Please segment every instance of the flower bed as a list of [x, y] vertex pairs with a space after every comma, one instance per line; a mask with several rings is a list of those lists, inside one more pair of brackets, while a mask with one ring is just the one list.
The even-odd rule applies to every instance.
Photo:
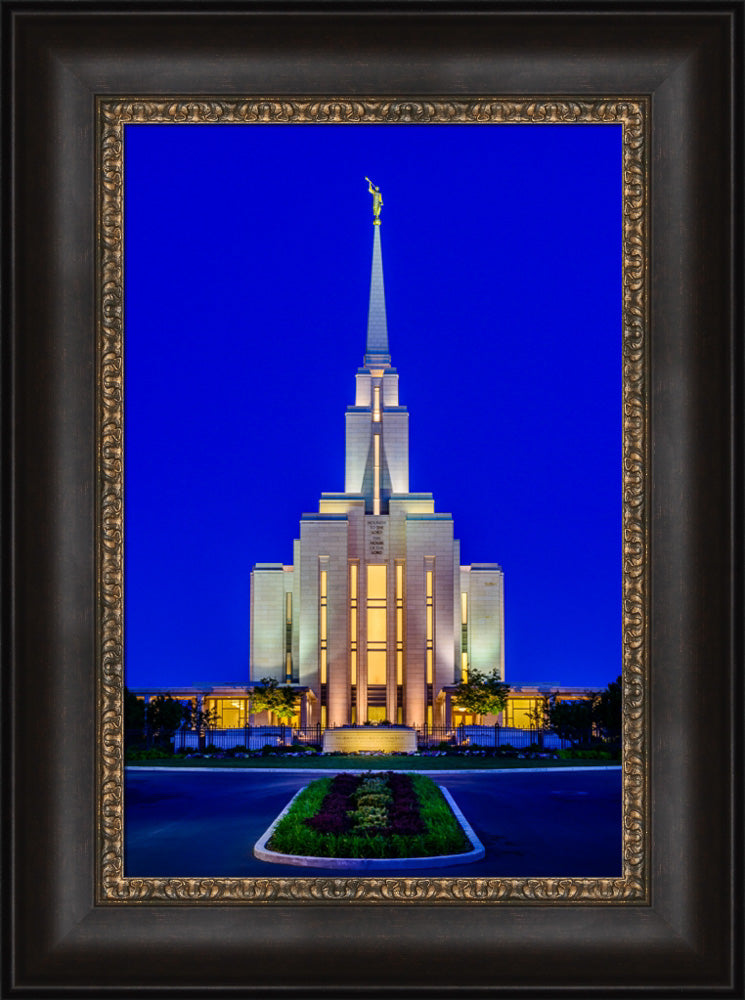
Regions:
[[279, 854], [323, 858], [387, 859], [454, 855], [471, 851], [473, 846], [439, 788], [425, 776], [389, 772], [364, 776], [346, 773], [314, 781], [297, 796], [286, 813], [276, 825], [266, 846], [269, 851]]

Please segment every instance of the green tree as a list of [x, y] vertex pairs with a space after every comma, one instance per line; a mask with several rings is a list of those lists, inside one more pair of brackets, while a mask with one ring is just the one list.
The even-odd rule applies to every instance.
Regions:
[[457, 686], [453, 695], [453, 701], [467, 712], [474, 714], [481, 720], [482, 716], [488, 714], [497, 714], [505, 708], [510, 685], [502, 681], [496, 668], [489, 674], [485, 674], [473, 668], [469, 668], [467, 680], [462, 680]]
[[530, 726], [537, 729], [545, 729], [550, 728], [549, 713], [549, 700], [546, 695], [541, 698], [536, 700], [527, 713]]
[[145, 722], [145, 708], [144, 701], [126, 688], [124, 690], [124, 725], [125, 731], [143, 731]]
[[213, 709], [208, 709], [200, 708], [193, 702], [184, 703], [183, 712], [184, 720], [191, 729], [199, 730], [201, 732], [209, 728], [215, 727], [219, 719], [217, 711]]
[[622, 731], [622, 675], [618, 675], [615, 681], [610, 682], [606, 689], [600, 693], [598, 704], [596, 705], [595, 716], [596, 727], [605, 739], [610, 742], [620, 742]]
[[297, 691], [288, 685], [280, 685], [276, 679], [266, 677], [261, 679], [260, 684], [252, 689], [251, 700], [251, 712], [256, 713], [267, 710], [272, 712], [282, 720], [290, 720], [297, 712], [297, 702], [298, 696]]
[[148, 703], [145, 710], [147, 723], [153, 734], [169, 737], [179, 728], [188, 716], [190, 706], [168, 694], [154, 696]]
[[595, 722], [596, 706], [600, 699], [600, 695], [596, 693], [590, 693], [588, 697], [579, 699], [560, 700], [555, 692], [549, 697], [547, 715], [550, 729], [561, 738], [569, 740], [573, 745], [591, 742]]

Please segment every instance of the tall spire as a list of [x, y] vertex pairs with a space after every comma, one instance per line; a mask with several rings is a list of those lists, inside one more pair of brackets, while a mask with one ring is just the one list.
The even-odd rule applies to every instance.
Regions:
[[389, 354], [387, 328], [380, 234], [380, 212], [383, 202], [380, 190], [366, 177], [369, 192], [373, 195], [374, 233], [366, 348], [365, 365], [372, 365], [388, 364], [390, 360]]

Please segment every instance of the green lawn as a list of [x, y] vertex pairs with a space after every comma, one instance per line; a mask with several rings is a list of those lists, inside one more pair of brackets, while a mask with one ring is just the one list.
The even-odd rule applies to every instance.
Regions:
[[162, 767], [182, 768], [186, 767], [247, 769], [266, 768], [348, 770], [466, 770], [481, 769], [488, 770], [514, 768], [541, 767], [559, 768], [570, 766], [580, 766], [585, 767], [618, 765], [620, 761], [571, 759], [566, 760], [544, 759], [496, 758], [473, 756], [353, 756], [325, 756], [291, 757], [277, 754], [254, 758], [236, 759], [194, 758], [190, 759], [172, 758], [144, 760], [127, 762], [129, 766]]
[[[336, 782], [329, 776], [312, 782], [294, 800], [288, 812], [280, 821], [267, 845], [269, 849], [283, 854], [333, 858], [383, 858], [432, 857], [448, 854], [459, 854], [469, 850], [471, 845], [437, 785], [430, 779], [421, 775], [403, 776], [395, 780], [404, 785], [403, 794], [410, 809], [413, 803], [417, 811], [416, 832], [411, 829], [404, 833], [395, 831], [396, 799], [390, 789], [390, 778], [383, 776], [362, 778], [357, 790], [336, 792], [336, 804], [323, 817], [326, 822], [330, 819], [333, 825], [331, 829], [313, 829], [306, 821], [324, 812], [324, 801]], [[347, 783], [350, 777], [337, 773], [337, 779]], [[339, 813], [339, 802], [346, 815]], [[406, 825], [412, 821], [407, 813]], [[345, 825], [339, 829], [340, 818]]]

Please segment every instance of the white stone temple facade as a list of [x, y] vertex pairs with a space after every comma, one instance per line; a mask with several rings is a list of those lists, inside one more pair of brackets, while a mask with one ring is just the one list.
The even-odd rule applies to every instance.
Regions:
[[436, 512], [432, 494], [409, 492], [408, 411], [399, 402], [399, 377], [389, 353], [382, 261], [379, 191], [370, 186], [374, 201], [372, 270], [365, 356], [356, 376], [355, 403], [347, 408], [344, 493], [322, 493], [317, 512], [301, 515], [300, 538], [294, 541], [293, 566], [261, 562], [252, 569], [250, 608], [250, 683], [269, 676], [307, 690], [307, 723], [333, 726], [386, 720], [413, 726], [451, 725], [449, 689], [472, 669], [504, 675], [503, 571], [494, 563], [460, 566], [460, 549], [451, 514]]

